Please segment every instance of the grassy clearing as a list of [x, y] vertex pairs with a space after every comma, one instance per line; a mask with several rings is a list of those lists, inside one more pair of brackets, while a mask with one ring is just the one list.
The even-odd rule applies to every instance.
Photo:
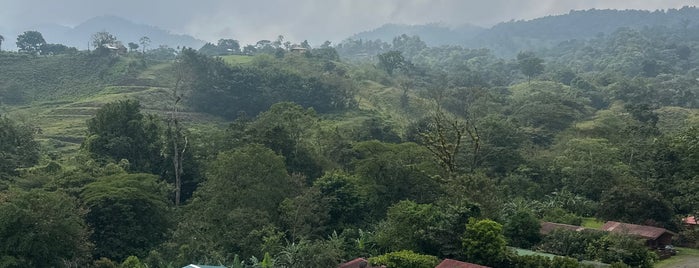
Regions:
[[596, 229], [600, 229], [604, 224], [605, 222], [592, 217], [586, 217], [588, 218], [583, 218], [582, 226], [588, 228]]
[[699, 249], [683, 248], [677, 248], [678, 252], [676, 256], [672, 256], [671, 258], [660, 261], [654, 265], [657, 268], [694, 268], [699, 267]]
[[224, 61], [226, 63], [230, 65], [237, 65], [250, 63], [253, 59], [253, 56], [241, 55], [228, 55], [226, 56], [221, 56], [221, 57]]
[[[528, 256], [533, 255], [546, 257], [550, 259], [552, 259], [555, 257], [563, 257], [557, 255], [529, 250], [518, 248], [510, 248], [514, 250], [517, 255], [522, 256]], [[594, 266], [595, 267], [609, 267], [609, 264], [602, 263], [600, 262], [583, 260], [582, 263]]]

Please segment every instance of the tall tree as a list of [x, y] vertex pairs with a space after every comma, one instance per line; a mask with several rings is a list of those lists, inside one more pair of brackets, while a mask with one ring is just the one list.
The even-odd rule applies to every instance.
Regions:
[[0, 35], [0, 51], [2, 51], [2, 43], [5, 39], [4, 40], [4, 36]]
[[528, 81], [531, 81], [532, 77], [534, 77], [542, 73], [543, 73], [544, 69], [543, 60], [535, 55], [531, 52], [520, 52], [517, 56], [517, 60], [519, 67], [523, 74], [524, 74], [528, 77]]
[[467, 260], [476, 263], [496, 267], [500, 267], [506, 259], [507, 251], [508, 251], [506, 241], [503, 232], [502, 225], [494, 221], [486, 219], [484, 220], [477, 220], [473, 217], [466, 226], [466, 230], [462, 238], [465, 255]]
[[89, 230], [83, 218], [86, 211], [80, 207], [75, 199], [61, 192], [48, 192], [41, 190], [34, 190], [27, 192], [0, 192], [0, 242], [0, 267], [85, 267], [89, 258], [90, 244], [88, 240]]
[[88, 210], [86, 217], [87, 223], [96, 231], [91, 235], [91, 239], [95, 244], [94, 258], [106, 257], [120, 262], [131, 255], [144, 257], [155, 246], [164, 240], [170, 226], [170, 218], [168, 204], [169, 189], [164, 183], [160, 182], [157, 176], [146, 174], [124, 174], [101, 178], [96, 181], [85, 186], [81, 194], [81, 199]]
[[139, 47], [139, 45], [135, 43], [131, 42], [129, 42], [128, 45], [130, 51], [132, 52], [137, 51], [137, 50]]
[[37, 31], [25, 31], [24, 33], [20, 34], [17, 38], [16, 44], [20, 52], [26, 52], [34, 54], [38, 54], [40, 52], [40, 48], [46, 43], [41, 33]]
[[140, 102], [133, 100], [126, 100], [107, 104], [97, 111], [96, 115], [88, 121], [88, 136], [82, 146], [99, 160], [119, 161], [125, 159], [129, 161], [129, 170], [134, 171], [160, 174], [163, 159], [160, 152], [162, 147], [160, 143], [160, 128], [154, 116], [144, 116], [140, 111]]
[[28, 167], [37, 163], [39, 159], [39, 145], [34, 139], [34, 134], [33, 129], [16, 123], [5, 116], [0, 116], [0, 180], [6, 179], [10, 176], [17, 175], [16, 168]]
[[140, 38], [139, 41], [140, 44], [142, 49], [142, 52], [145, 53], [147, 46], [150, 45], [151, 41], [150, 37], [144, 36]]
[[388, 51], [390, 52], [383, 53], [378, 55], [379, 63], [379, 67], [386, 71], [389, 75], [393, 74], [395, 70], [402, 68], [407, 64], [402, 52], [398, 51]]

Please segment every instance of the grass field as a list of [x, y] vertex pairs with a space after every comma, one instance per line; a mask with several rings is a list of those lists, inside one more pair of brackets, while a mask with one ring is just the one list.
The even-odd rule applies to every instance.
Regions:
[[245, 64], [251, 62], [253, 58], [252, 56], [242, 55], [230, 55], [226, 56], [221, 57], [224, 61], [225, 62], [230, 65], [234, 65]]
[[599, 229], [603, 226], [605, 222], [592, 217], [586, 217], [588, 218], [584, 218], [582, 224], [583, 227], [595, 229]]
[[677, 248], [678, 252], [676, 256], [672, 256], [671, 258], [663, 260], [658, 262], [654, 267], [659, 268], [699, 268], [699, 249], [681, 248]]

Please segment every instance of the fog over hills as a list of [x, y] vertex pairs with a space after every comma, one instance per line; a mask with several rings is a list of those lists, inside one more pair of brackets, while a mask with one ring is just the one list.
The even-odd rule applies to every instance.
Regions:
[[137, 43], [140, 38], [147, 35], [151, 40], [151, 48], [155, 48], [161, 45], [165, 45], [171, 47], [183, 46], [197, 48], [201, 47], [205, 42], [188, 35], [174, 34], [158, 27], [142, 24], [138, 24], [123, 18], [115, 16], [98, 16], [90, 19], [74, 27], [63, 26], [56, 24], [45, 24], [37, 26], [35, 30], [40, 31], [48, 43], [60, 43], [80, 49], [86, 49], [92, 35], [97, 32], [106, 31], [112, 34], [125, 44], [129, 42]]

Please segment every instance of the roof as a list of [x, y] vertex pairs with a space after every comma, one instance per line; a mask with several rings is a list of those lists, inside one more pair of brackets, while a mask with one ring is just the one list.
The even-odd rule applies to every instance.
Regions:
[[[369, 268], [368, 261], [365, 259], [361, 258], [357, 258], [355, 259], [350, 261], [339, 265], [339, 268], [358, 268], [365, 267]], [[361, 266], [363, 264], [366, 266]]]
[[584, 227], [578, 226], [559, 223], [547, 222], [542, 222], [541, 225], [540, 233], [545, 235], [551, 233], [553, 230], [558, 229], [563, 229], [575, 231], [581, 231], [587, 229]]
[[698, 223], [697, 220], [694, 216], [689, 216], [683, 219], [683, 223], [690, 225], [699, 225], [699, 221]]
[[191, 264], [184, 267], [182, 268], [227, 268], [224, 266], [215, 266], [203, 265], [199, 265]]
[[451, 259], [444, 259], [439, 265], [434, 268], [489, 268], [488, 266], [484, 266], [465, 262], [463, 262]]
[[666, 233], [673, 235], [676, 234], [663, 228], [641, 225], [632, 224], [616, 222], [612, 221], [609, 221], [603, 225], [601, 229], [605, 231], [613, 232], [618, 233], [624, 233], [639, 236], [648, 239], [656, 239]]

